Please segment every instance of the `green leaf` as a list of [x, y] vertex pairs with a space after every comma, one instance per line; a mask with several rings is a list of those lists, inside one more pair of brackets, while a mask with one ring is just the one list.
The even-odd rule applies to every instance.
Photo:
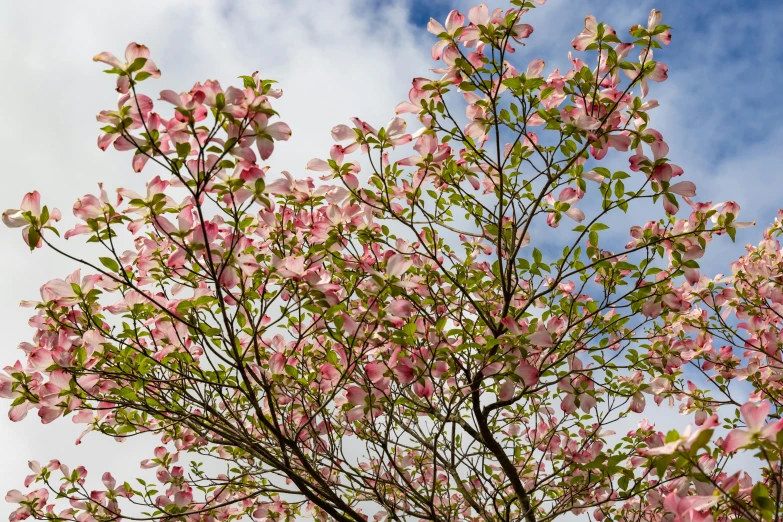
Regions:
[[415, 322], [411, 321], [402, 328], [402, 330], [406, 335], [407, 336], [411, 337], [415, 335], [417, 330], [417, 328]]
[[120, 267], [116, 260], [108, 257], [100, 257], [99, 259], [101, 263], [105, 267], [111, 271], [115, 273], [119, 271]]
[[191, 146], [189, 142], [181, 142], [183, 143], [178, 143], [176, 146], [177, 153], [179, 157], [183, 158], [187, 157], [191, 150]]
[[254, 88], [256, 87], [256, 83], [254, 79], [250, 76], [239, 76], [243, 81], [243, 86], [246, 88]]
[[692, 455], [695, 455], [698, 450], [703, 447], [706, 446], [711, 439], [714, 430], [708, 429], [700, 432], [696, 439], [692, 442], [689, 450]]
[[759, 482], [752, 488], [751, 497], [752, 504], [763, 512], [764, 512], [763, 517], [768, 520], [771, 519], [771, 514], [776, 510], [775, 502], [770, 497], [770, 493], [766, 485], [760, 482]]
[[536, 263], [541, 263], [543, 258], [541, 253], [536, 247], [533, 252], [533, 258]]
[[666, 471], [670, 464], [674, 458], [674, 455], [662, 455], [655, 461], [655, 465], [657, 474], [659, 478], [663, 478]]
[[130, 65], [127, 70], [128, 73], [130, 73], [141, 70], [144, 65], [146, 64], [148, 58], [140, 57], [134, 60]]
[[28, 232], [28, 242], [31, 251], [35, 249], [39, 242], [41, 238], [40, 233], [36, 229], [30, 228]]
[[447, 321], [447, 317], [443, 317], [439, 318], [436, 323], [436, 327], [437, 331], [442, 332], [445, 327]]

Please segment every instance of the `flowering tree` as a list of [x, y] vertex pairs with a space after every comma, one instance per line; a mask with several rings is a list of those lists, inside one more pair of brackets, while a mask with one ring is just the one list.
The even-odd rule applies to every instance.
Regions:
[[[700, 427], [681, 436], [674, 432], [667, 435], [665, 443], [641, 453], [656, 456], [661, 470], [688, 469], [688, 480], [659, 492], [668, 511], [676, 513], [680, 520], [708, 520], [710, 515], [720, 519], [731, 518], [757, 521], [778, 520], [783, 510], [783, 479], [781, 473], [781, 457], [783, 450], [783, 421], [780, 417], [783, 334], [783, 253], [778, 238], [783, 232], [783, 211], [779, 211], [777, 219], [766, 231], [758, 246], [747, 246], [748, 253], [731, 264], [731, 274], [710, 279], [702, 277], [681, 286], [690, 306], [689, 312], [669, 316], [650, 339], [650, 351], [672, 368], [658, 379], [658, 387], [667, 390], [659, 397], [668, 396], [671, 405], [678, 398], [682, 412], [695, 412], [695, 423]], [[719, 424], [717, 412], [721, 407], [729, 413], [721, 419], [728, 432], [715, 436], [714, 431]], [[692, 495], [683, 494], [690, 485]], [[739, 467], [734, 457], [740, 457]]]
[[[212, 79], [181, 94], [165, 89], [159, 95], [171, 118], [158, 114], [139, 84], [160, 75], [145, 46], [129, 44], [123, 61], [106, 52], [95, 57], [117, 76], [118, 107], [100, 112], [99, 148], [133, 152], [132, 170], [157, 169], [144, 195], [125, 189], [81, 197], [72, 208], [78, 222], [63, 238], [82, 236], [101, 253], [77, 259], [58, 238], [59, 212], [42, 205], [37, 191], [25, 196], [20, 208], [2, 214], [6, 225], [20, 228], [30, 249], [45, 246], [83, 265], [83, 271], [43, 284], [31, 324], [37, 329], [33, 342], [20, 345], [27, 356], [0, 374], [0, 395], [12, 399], [10, 417], [17, 422], [34, 409], [45, 424], [64, 417], [117, 440], [147, 432], [161, 440], [142, 467], [156, 472], [127, 482], [104, 473], [100, 489], [90, 490], [85, 467], [32, 462], [26, 493], [11, 490], [6, 499], [19, 505], [10, 519], [97, 520], [227, 520], [250, 516], [259, 520], [449, 520], [545, 521], [570, 513], [613, 519], [653, 520], [674, 513], [682, 520], [708, 516], [692, 467], [678, 465], [683, 448], [704, 449], [715, 415], [683, 439], [664, 436], [642, 417], [649, 394], [659, 401], [689, 393], [678, 388], [684, 357], [675, 339], [701, 277], [697, 261], [715, 235], [734, 234], [738, 205], [696, 203], [695, 187], [667, 157], [669, 146], [650, 123], [649, 83], [665, 81], [668, 67], [652, 58], [672, 38], [658, 11], [652, 11], [646, 26], [633, 26], [628, 44], [608, 25], [587, 16], [584, 29], [573, 41], [572, 69], [543, 76], [543, 61], [511, 62], [533, 30], [522, 17], [543, 0], [512, 0], [510, 8], [490, 10], [483, 4], [427, 26], [438, 39], [431, 56], [442, 63], [437, 79], [416, 78], [396, 117], [381, 129], [359, 119], [333, 128], [329, 159], [312, 159], [306, 166], [321, 179], [273, 175], [258, 163], [292, 135], [270, 104], [283, 93], [256, 73], [225, 89]], [[632, 213], [647, 212], [646, 221], [615, 234], [605, 225]], [[780, 427], [749, 419], [748, 429], [767, 440]], [[600, 163], [623, 152], [631, 172], [611, 171]], [[717, 406], [692, 393], [689, 408], [704, 413]], [[400, 114], [409, 114], [421, 127], [410, 135]], [[735, 445], [761, 440], [736, 431]], [[629, 417], [638, 428], [615, 436]], [[684, 202], [689, 215], [675, 217]]]

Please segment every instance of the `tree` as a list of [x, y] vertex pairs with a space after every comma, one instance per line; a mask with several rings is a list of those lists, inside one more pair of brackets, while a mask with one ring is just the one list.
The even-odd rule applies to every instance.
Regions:
[[[414, 78], [408, 101], [397, 106], [397, 116], [379, 130], [361, 119], [334, 127], [329, 159], [312, 159], [306, 166], [322, 178], [274, 177], [261, 164], [292, 133], [270, 104], [283, 93], [257, 74], [242, 77], [242, 87], [223, 88], [214, 79], [195, 84], [189, 92], [161, 91], [160, 100], [174, 107], [170, 120], [158, 114], [139, 84], [160, 74], [145, 46], [129, 44], [123, 61], [106, 52], [95, 57], [117, 76], [118, 108], [100, 112], [99, 148], [133, 152], [132, 169], [157, 168], [143, 195], [124, 189], [81, 197], [72, 208], [79, 223], [65, 232], [65, 239], [82, 235], [102, 253], [77, 259], [56, 238], [60, 212], [42, 206], [38, 191], [26, 195], [20, 208], [2, 214], [6, 225], [20, 227], [31, 250], [45, 245], [86, 269], [43, 284], [32, 322], [37, 330], [32, 343], [22, 343], [26, 358], [0, 373], [0, 395], [13, 400], [9, 416], [16, 421], [35, 409], [44, 424], [66, 416], [116, 440], [147, 433], [162, 441], [141, 467], [157, 471], [128, 483], [104, 473], [102, 489], [89, 490], [84, 467], [31, 463], [27, 494], [12, 490], [6, 499], [19, 505], [11, 519], [96, 520], [229, 520], [248, 516], [261, 520], [450, 520], [546, 521], [568, 513], [623, 520], [706, 516], [703, 504], [672, 508], [672, 502], [688, 494], [692, 470], [675, 466], [678, 447], [642, 418], [647, 396], [673, 399], [673, 366], [658, 354], [659, 338], [690, 305], [686, 290], [700, 279], [698, 259], [714, 236], [735, 233], [737, 204], [710, 205], [694, 202], [695, 187], [667, 157], [669, 146], [650, 123], [649, 83], [667, 80], [667, 66], [652, 59], [672, 38], [658, 11], [651, 11], [646, 27], [633, 26], [628, 44], [608, 25], [589, 16], [572, 46], [592, 58], [569, 55], [573, 69], [544, 76], [541, 59], [515, 65], [510, 61], [534, 30], [522, 17], [545, 0], [514, 0], [506, 11], [481, 5], [427, 26], [438, 39], [432, 50], [440, 79]], [[633, 209], [655, 219], [630, 228], [630, 242], [605, 225]], [[600, 166], [611, 155], [629, 151], [629, 173]], [[609, 430], [635, 420], [640, 426], [622, 437]], [[422, 128], [408, 135], [404, 113], [414, 115]], [[688, 436], [702, 441], [715, 416]], [[683, 201], [693, 209], [686, 219], [675, 217]], [[416, 153], [403, 158], [409, 142]]]
[[[665, 445], [646, 451], [646, 455], [658, 455], [660, 469], [688, 469], [693, 495], [686, 496], [675, 488], [665, 492], [664, 506], [683, 520], [707, 520], [709, 509], [717, 519], [734, 518], [753, 521], [778, 520], [783, 512], [783, 477], [781, 473], [781, 456], [783, 452], [783, 420], [780, 416], [783, 333], [783, 255], [778, 238], [783, 232], [783, 209], [773, 224], [764, 231], [764, 239], [756, 246], [747, 245], [748, 253], [732, 263], [730, 276], [701, 277], [681, 286], [691, 309], [686, 313], [670, 316], [655, 332], [649, 349], [670, 367], [659, 384], [671, 400], [679, 399], [681, 412], [694, 412], [699, 429], [681, 436], [675, 432], [668, 434]], [[722, 408], [729, 411], [721, 420], [727, 432], [716, 438], [714, 432], [720, 421], [716, 412]]]

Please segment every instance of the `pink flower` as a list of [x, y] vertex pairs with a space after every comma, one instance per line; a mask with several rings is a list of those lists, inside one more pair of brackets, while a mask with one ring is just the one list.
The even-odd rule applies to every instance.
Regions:
[[423, 377], [413, 383], [413, 390], [416, 395], [425, 399], [429, 399], [433, 396], [434, 392], [434, 385], [431, 379], [427, 377]]
[[[654, 9], [649, 13], [647, 31], [651, 34], [655, 31], [662, 20], [663, 14], [659, 11]], [[666, 30], [655, 35], [654, 38], [664, 45], [668, 45], [671, 41], [672, 36], [670, 30], [666, 28]]]
[[5, 495], [5, 500], [10, 503], [21, 504], [9, 517], [10, 522], [20, 521], [28, 518], [34, 512], [41, 512], [47, 502], [49, 494], [48, 489], [43, 488], [24, 494], [17, 490], [11, 490]]
[[755, 404], [751, 402], [747, 402], [741, 406], [740, 411], [742, 417], [748, 429], [736, 429], [731, 431], [726, 438], [723, 444], [723, 450], [727, 453], [732, 453], [738, 449], [752, 444], [755, 438], [770, 440], [774, 440], [777, 433], [783, 429], [783, 419], [766, 424], [765, 421], [769, 413], [771, 406], [767, 400], [759, 404]]
[[206, 97], [205, 93], [201, 90], [178, 94], [171, 90], [165, 90], [160, 92], [160, 100], [169, 102], [177, 108], [174, 113], [175, 119], [180, 122], [186, 123], [191, 122], [199, 122], [205, 119], [207, 115], [207, 108], [203, 103]]
[[703, 431], [712, 429], [720, 424], [717, 414], [714, 414], [695, 430], [691, 425], [687, 426], [683, 433], [678, 439], [668, 443], [646, 449], [640, 449], [639, 453], [646, 456], [671, 455], [682, 449], [686, 451], [690, 449], [691, 445], [695, 442]]
[[431, 52], [433, 60], [439, 60], [445, 48], [451, 44], [450, 40], [454, 38], [457, 30], [463, 27], [466, 18], [456, 10], [452, 10], [448, 15], [446, 19], [446, 23], [445, 27], [438, 22], [432, 17], [427, 26], [427, 30], [438, 37], [445, 32], [449, 38], [445, 38], [436, 43], [433, 47]]
[[319, 369], [320, 377], [320, 384], [319, 389], [322, 391], [327, 391], [333, 388], [339, 380], [341, 375], [337, 368], [330, 363], [323, 363]]
[[95, 286], [102, 276], [98, 275], [89, 275], [82, 278], [79, 268], [64, 280], [58, 279], [51, 280], [42, 287], [42, 296], [48, 301], [52, 301], [61, 306], [72, 306], [79, 303]]
[[411, 302], [405, 299], [396, 299], [386, 306], [386, 311], [392, 324], [396, 327], [401, 327], [405, 324], [405, 320], [411, 317], [413, 309]]
[[159, 70], [153, 61], [149, 59], [150, 51], [146, 46], [135, 43], [131, 43], [126, 47], [125, 54], [125, 63], [122, 62], [112, 54], [107, 52], [103, 52], [93, 57], [93, 61], [99, 61], [107, 64], [116, 69], [119, 76], [117, 80], [117, 91], [124, 94], [128, 92], [130, 87], [130, 75], [135, 73], [135, 81], [141, 81], [149, 77], [155, 78], [159, 78], [161, 74]]
[[255, 139], [256, 145], [262, 160], [268, 159], [272, 154], [274, 147], [274, 141], [286, 141], [291, 137], [292, 133], [290, 128], [285, 122], [278, 122], [271, 124], [268, 123], [268, 117], [262, 113], [254, 115], [253, 122], [253, 126], [255, 133], [252, 138]]
[[593, 15], [588, 15], [585, 19], [585, 27], [582, 32], [573, 39], [571, 45], [578, 51], [584, 51], [589, 45], [597, 40], [597, 21]]
[[282, 374], [284, 371], [286, 363], [286, 357], [281, 353], [275, 353], [270, 357], [269, 362], [269, 371], [273, 374]]
[[423, 163], [429, 159], [431, 163], [440, 163], [446, 159], [451, 153], [451, 148], [446, 144], [438, 144], [437, 138], [430, 134], [422, 134], [419, 138], [413, 148], [419, 153], [419, 156], [413, 156], [402, 159], [398, 161], [398, 165], [413, 166]]
[[665, 497], [663, 504], [666, 510], [676, 515], [675, 522], [706, 522], [712, 519], [709, 513], [703, 513], [708, 509], [718, 503], [721, 497], [713, 495], [692, 495], [680, 496], [679, 491], [673, 491]]
[[403, 254], [394, 254], [387, 260], [386, 271], [387, 277], [401, 277], [412, 265], [412, 261], [408, 259]]
[[41, 247], [43, 243], [41, 237], [43, 228], [48, 226], [51, 221], [59, 221], [61, 217], [60, 211], [56, 209], [52, 210], [51, 215], [46, 206], [41, 209], [40, 200], [40, 195], [37, 190], [24, 195], [20, 209], [9, 209], [2, 213], [2, 220], [5, 225], [11, 228], [23, 228], [22, 233], [24, 241], [32, 249]]
[[515, 374], [521, 378], [525, 386], [528, 387], [533, 386], [539, 382], [539, 373], [537, 369], [529, 364], [525, 362], [521, 362], [519, 366], [515, 369]]
[[[655, 62], [652, 71], [643, 75], [639, 81], [641, 88], [641, 97], [644, 98], [649, 93], [648, 81], [662, 82], [668, 79], [668, 67], [664, 64], [660, 62]], [[644, 50], [640, 56], [640, 63], [630, 63], [631, 69], [623, 69], [623, 71], [629, 79], [634, 80], [638, 78], [641, 74], [642, 67], [652, 60], [652, 51], [646, 52]]]
[[395, 114], [410, 113], [417, 114], [424, 110], [422, 102], [426, 101], [429, 102], [432, 97], [434, 91], [420, 89], [417, 85], [416, 79], [414, 81], [414, 85], [409, 92], [409, 102], [402, 102], [397, 105], [395, 109]]
[[669, 186], [669, 192], [688, 197], [692, 197], [696, 195], [696, 187], [694, 183], [689, 181], [682, 181]]
[[[330, 148], [330, 161], [323, 160], [318, 158], [314, 158], [307, 163], [306, 168], [309, 170], [324, 172], [330, 172], [333, 178], [337, 178], [342, 177], [344, 181], [352, 183], [356, 178], [355, 174], [360, 171], [360, 165], [358, 162], [350, 163], [347, 174], [343, 174], [344, 170], [342, 168], [344, 162], [346, 149], [337, 143]], [[328, 176], [320, 178], [323, 179], [328, 179]], [[358, 180], [356, 182], [358, 186]]]

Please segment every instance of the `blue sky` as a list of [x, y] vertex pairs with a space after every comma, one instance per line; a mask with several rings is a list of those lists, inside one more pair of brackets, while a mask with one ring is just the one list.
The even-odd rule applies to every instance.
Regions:
[[[716, 166], [765, 143], [774, 146], [783, 110], [776, 101], [783, 77], [783, 45], [779, 28], [783, 22], [783, 2], [768, 0], [730, 1], [722, 0], [696, 1], [668, 0], [629, 2], [608, 2], [604, 0], [553, 1], [526, 16], [536, 29], [528, 47], [521, 52], [546, 59], [548, 65], [567, 69], [570, 36], [579, 32], [585, 14], [590, 13], [614, 27], [626, 39], [629, 23], [646, 23], [647, 12], [654, 7], [663, 11], [664, 22], [672, 26], [673, 43], [655, 56], [669, 66], [669, 81], [657, 87], [651, 97], [660, 99], [666, 118], [662, 123], [656, 112], [656, 122], [671, 143], [673, 157], [684, 164], [701, 155], [699, 167]], [[444, 0], [411, 2], [410, 21], [424, 28], [430, 17], [443, 21], [454, 3]], [[754, 168], [737, 173], [737, 182], [748, 176], [770, 182], [783, 183], [783, 171], [771, 162], [766, 169]], [[464, 13], [470, 4], [464, 3], [461, 9]]]
[[[144, 85], [155, 99], [160, 89], [188, 90], [195, 81], [215, 77], [228, 86], [239, 76], [259, 69], [264, 76], [278, 79], [286, 94], [276, 105], [295, 135], [276, 149], [271, 172], [289, 170], [296, 176], [309, 175], [303, 168], [311, 157], [325, 157], [332, 143], [328, 130], [356, 115], [380, 127], [392, 117], [395, 105], [406, 97], [412, 77], [429, 75], [429, 49], [435, 39], [423, 29], [431, 15], [442, 21], [452, 6], [466, 12], [471, 4], [462, 0], [235, 0], [228, 9], [224, 0], [137, 0], [132, 6], [109, 2], [43, 0], [39, 2], [0, 2], [0, 67], [5, 76], [0, 88], [6, 125], [0, 126], [0, 151], [4, 159], [4, 189], [0, 193], [0, 209], [17, 208], [23, 193], [38, 188], [46, 204], [62, 208], [66, 225], [74, 223], [69, 210], [76, 198], [94, 190], [101, 180], [111, 192], [119, 185], [137, 190], [153, 172], [133, 176], [128, 155], [99, 151], [94, 143], [99, 130], [93, 115], [116, 104], [113, 83], [90, 58], [104, 50], [120, 55], [130, 40], [149, 45], [164, 78]], [[568, 70], [569, 42], [581, 29], [588, 12], [614, 26], [623, 37], [631, 25], [645, 22], [652, 7], [663, 10], [665, 23], [673, 26], [673, 43], [655, 57], [669, 66], [669, 81], [654, 87], [650, 96], [662, 104], [650, 115], [671, 147], [670, 157], [699, 188], [699, 200], [736, 200], [743, 206], [743, 219], [760, 221], [756, 228], [743, 230], [734, 246], [726, 239], [713, 247], [709, 267], [723, 271], [745, 242], [758, 242], [763, 227], [783, 204], [783, 174], [780, 163], [783, 135], [779, 94], [783, 68], [783, 2], [776, 0], [640, 0], [549, 0], [548, 4], [526, 16], [536, 29], [527, 46], [517, 52], [521, 64], [540, 57], [547, 61], [546, 75], [555, 67]], [[82, 428], [67, 421], [42, 427], [35, 416], [13, 426], [0, 410], [0, 445], [16, 450], [4, 454], [0, 493], [21, 484], [30, 458], [79, 462], [123, 476], [134, 472], [152, 445], [130, 440], [121, 452], [111, 440], [95, 437], [80, 447], [72, 445]], [[4, 277], [0, 279], [0, 325], [6, 341], [0, 348], [0, 367], [17, 359], [16, 343], [30, 339], [29, 310], [17, 308], [21, 299], [37, 299], [40, 284], [76, 269], [50, 252], [29, 253], [15, 230], [1, 229]], [[91, 255], [83, 245], [65, 244], [73, 253]], [[10, 507], [0, 501], [0, 518]], [[616, 167], [627, 167], [624, 156]]]
[[[656, 52], [655, 58], [669, 65], [669, 81], [652, 86], [650, 97], [660, 101], [661, 107], [652, 112], [653, 126], [661, 132], [671, 148], [670, 159], [684, 168], [687, 178], [697, 183], [699, 200], [721, 201], [733, 198], [743, 207], [742, 220], [757, 220], [757, 227], [740, 231], [736, 245], [718, 244], [705, 263], [716, 270], [725, 270], [729, 256], [741, 254], [745, 243], [758, 241], [764, 226], [774, 218], [776, 210], [783, 207], [783, 168], [780, 161], [783, 139], [780, 123], [783, 113], [779, 100], [779, 91], [783, 82], [783, 47], [780, 30], [783, 20], [783, 2], [768, 0], [729, 1], [725, 0], [694, 1], [672, 0], [613, 2], [603, 0], [552, 1], [526, 15], [535, 29], [528, 46], [518, 52], [530, 55], [520, 63], [542, 57], [547, 63], [547, 72], [554, 66], [566, 71], [570, 66], [567, 57], [571, 37], [581, 30], [584, 16], [589, 13], [614, 27], [621, 39], [631, 39], [626, 30], [635, 23], [646, 25], [647, 14], [654, 8], [663, 11], [664, 23], [672, 26], [673, 41], [668, 47]], [[442, 0], [422, 1], [411, 0], [410, 21], [423, 28], [431, 16], [443, 21], [454, 4], [464, 13], [473, 3]], [[627, 168], [621, 161], [617, 166]]]

